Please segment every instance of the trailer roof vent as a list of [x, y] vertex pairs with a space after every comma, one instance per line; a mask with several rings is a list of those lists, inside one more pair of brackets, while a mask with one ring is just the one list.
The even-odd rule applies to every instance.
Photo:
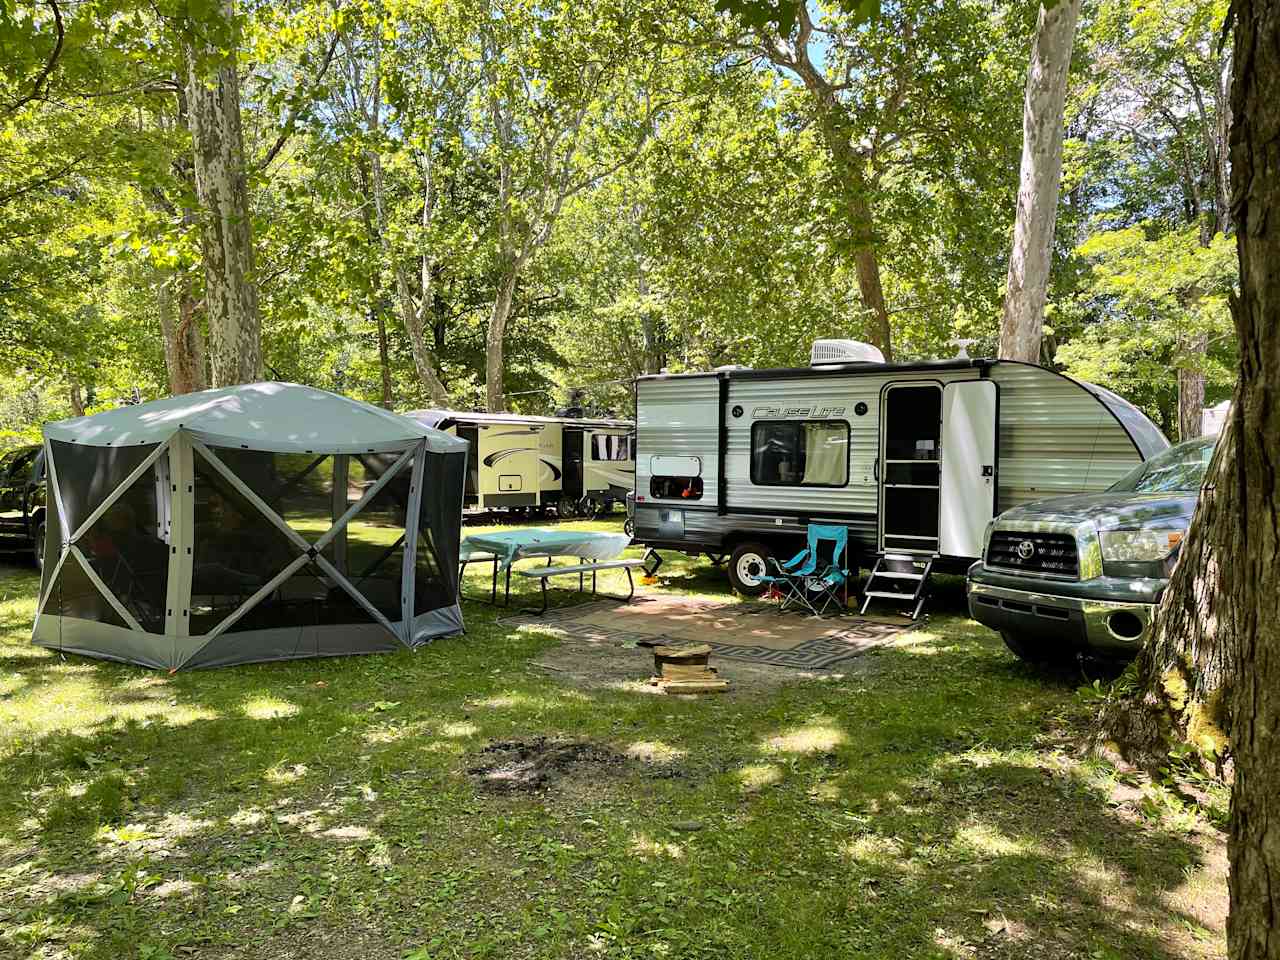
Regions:
[[884, 363], [885, 359], [881, 351], [873, 345], [849, 339], [823, 339], [814, 341], [811, 351], [811, 365], [854, 363]]

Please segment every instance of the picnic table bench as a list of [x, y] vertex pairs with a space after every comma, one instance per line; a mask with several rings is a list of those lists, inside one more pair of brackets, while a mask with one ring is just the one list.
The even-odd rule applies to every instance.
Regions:
[[627, 603], [633, 599], [635, 586], [632, 570], [643, 565], [644, 560], [636, 559], [611, 560], [592, 562], [580, 562], [576, 564], [552, 565], [549, 557], [546, 566], [516, 570], [518, 575], [530, 578], [539, 578], [541, 588], [541, 606], [536, 612], [540, 615], [545, 614], [547, 607], [547, 580], [552, 577], [575, 574], [579, 576], [579, 591], [584, 590], [584, 577], [586, 573], [591, 572], [592, 596], [597, 595], [597, 571], [623, 568], [626, 572], [630, 591], [625, 598], [618, 597]]

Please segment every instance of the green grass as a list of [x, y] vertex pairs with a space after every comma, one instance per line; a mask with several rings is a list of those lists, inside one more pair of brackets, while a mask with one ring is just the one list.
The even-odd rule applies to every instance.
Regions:
[[[0, 575], [0, 957], [439, 957], [904, 958], [1184, 958], [1221, 956], [1225, 890], [1223, 840], [1205, 820], [1079, 750], [1090, 707], [1075, 694], [1076, 678], [1047, 676], [1015, 662], [995, 636], [963, 617], [958, 583], [945, 584], [934, 618], [912, 643], [868, 653], [840, 676], [688, 701], [571, 683], [537, 665], [560, 641], [546, 632], [510, 630], [487, 605], [467, 604], [467, 635], [403, 654], [165, 674], [56, 655], [28, 644], [38, 579], [14, 560]], [[582, 764], [538, 794], [492, 794], [471, 776], [489, 742], [539, 736], [589, 739], [622, 758], [610, 764]], [[662, 569], [663, 589], [724, 594], [722, 575], [707, 563], [673, 559]], [[483, 593], [488, 575], [475, 566], [467, 591]]]

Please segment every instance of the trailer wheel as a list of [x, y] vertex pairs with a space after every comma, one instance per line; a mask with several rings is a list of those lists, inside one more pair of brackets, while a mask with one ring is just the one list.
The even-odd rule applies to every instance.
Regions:
[[767, 573], [767, 560], [773, 556], [768, 546], [758, 542], [746, 542], [737, 546], [732, 552], [728, 566], [728, 573], [731, 584], [738, 593], [750, 597], [758, 597], [767, 591], [767, 583], [762, 579]]
[[558, 501], [557, 508], [557, 514], [562, 518], [569, 519], [577, 516], [577, 502], [567, 497], [563, 497]]

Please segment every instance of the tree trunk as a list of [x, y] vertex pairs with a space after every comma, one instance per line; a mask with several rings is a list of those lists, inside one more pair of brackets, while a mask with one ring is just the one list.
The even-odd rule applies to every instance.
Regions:
[[858, 249], [855, 253], [855, 262], [861, 301], [864, 307], [872, 313], [872, 326], [866, 333], [868, 341], [880, 349], [886, 361], [891, 362], [893, 358], [890, 322], [882, 287], [878, 259], [875, 249], [869, 246]]
[[1240, 266], [1240, 296], [1231, 300], [1240, 353], [1239, 378], [1232, 418], [1238, 449], [1233, 483], [1240, 499], [1239, 508], [1220, 521], [1230, 537], [1221, 558], [1234, 631], [1238, 674], [1230, 695], [1235, 772], [1230, 819], [1230, 910], [1227, 929], [1230, 960], [1280, 960], [1280, 556], [1280, 260], [1280, 4], [1274, 0], [1235, 0], [1231, 148], [1232, 207]]
[[[167, 271], [156, 284], [157, 305], [164, 348], [169, 390], [173, 396], [207, 389], [203, 340], [195, 315], [195, 307], [191, 297], [189, 280]], [[179, 288], [175, 297], [175, 284]]]
[[1108, 742], [1133, 763], [1153, 773], [1167, 765], [1171, 748], [1187, 742], [1196, 747], [1209, 766], [1219, 763], [1226, 748], [1227, 724], [1224, 695], [1234, 676], [1229, 646], [1232, 610], [1225, 602], [1222, 556], [1230, 553], [1230, 531], [1239, 511], [1239, 492], [1234, 483], [1235, 444], [1228, 424], [1209, 469], [1193, 521], [1181, 548], [1177, 565], [1157, 611], [1148, 641], [1137, 655], [1134, 686], [1106, 706], [1100, 718], [1099, 740]]
[[[189, 49], [187, 99], [193, 144], [196, 193], [201, 207], [201, 244], [205, 281], [205, 304], [209, 327], [212, 384], [218, 386], [255, 381], [262, 377], [261, 328], [255, 275], [253, 239], [240, 110], [240, 93], [234, 52], [228, 55], [210, 76], [202, 65], [217, 54], [209, 49]], [[229, 19], [234, 13], [230, 2], [225, 2], [224, 11]]]
[[486, 388], [487, 408], [488, 412], [504, 412], [506, 403], [503, 380], [505, 371], [504, 346], [506, 327], [511, 311], [518, 274], [515, 264], [507, 263], [502, 271], [492, 310], [486, 338]]
[[381, 404], [386, 410], [392, 410], [394, 406], [387, 334], [385, 320], [381, 304], [375, 303], [370, 310], [376, 323], [378, 341], [382, 391]]
[[[436, 406], [447, 406], [448, 392], [437, 373], [434, 359], [427, 347], [422, 319], [429, 308], [431, 296], [429, 273], [424, 270], [419, 306], [415, 305], [407, 270], [391, 247], [388, 234], [389, 216], [386, 205], [384, 176], [380, 153], [376, 148], [368, 152], [379, 239], [384, 256], [392, 266], [398, 310], [410, 342], [411, 353], [419, 379]], [[375, 36], [374, 65], [371, 105], [366, 111], [366, 120], [375, 135], [381, 130], [381, 33]], [[432, 205], [430, 169], [428, 164], [423, 218], [424, 227], [429, 225]]]
[[1180, 367], [1178, 371], [1179, 439], [1183, 441], [1201, 436], [1203, 432], [1203, 413], [1205, 401], [1205, 377], [1200, 365], [1203, 361], [1207, 350], [1207, 334], [1202, 333], [1195, 336], [1186, 349], [1186, 357], [1197, 366], [1188, 368]]
[[80, 383], [72, 382], [69, 386], [68, 397], [72, 413], [74, 417], [81, 417], [85, 416], [85, 408]]
[[1050, 9], [1040, 8], [1025, 92], [1023, 127], [1024, 139], [1013, 241], [1010, 255], [999, 349], [1000, 358], [1036, 363], [1039, 359], [1061, 175], [1064, 128], [1064, 105], [1074, 36], [1081, 0], [1060, 0]]

